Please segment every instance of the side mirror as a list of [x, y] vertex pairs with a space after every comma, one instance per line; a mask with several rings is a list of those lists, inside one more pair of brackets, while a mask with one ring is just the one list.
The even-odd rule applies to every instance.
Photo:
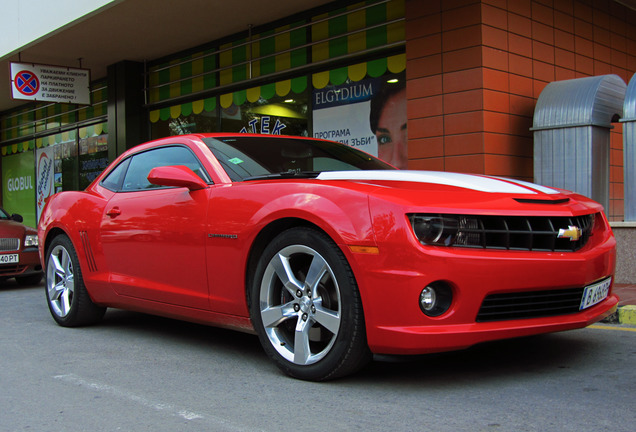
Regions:
[[176, 187], [185, 187], [192, 191], [206, 188], [208, 185], [188, 167], [179, 165], [177, 166], [166, 166], [156, 167], [151, 170], [148, 176], [148, 181], [154, 185]]
[[23, 222], [23, 218], [22, 215], [15, 213], [10, 216], [11, 221], [12, 220], [21, 223]]

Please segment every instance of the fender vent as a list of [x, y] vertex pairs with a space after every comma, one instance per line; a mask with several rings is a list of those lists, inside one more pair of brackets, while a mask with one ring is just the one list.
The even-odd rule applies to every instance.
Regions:
[[85, 254], [85, 256], [88, 266], [88, 270], [91, 272], [97, 272], [97, 266], [95, 260], [90, 243], [88, 235], [86, 231], [81, 231], [79, 232]]

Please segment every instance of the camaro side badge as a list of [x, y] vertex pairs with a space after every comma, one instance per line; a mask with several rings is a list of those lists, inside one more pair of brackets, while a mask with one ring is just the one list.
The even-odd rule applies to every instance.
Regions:
[[232, 239], [236, 239], [239, 237], [235, 234], [224, 234], [210, 233], [209, 235], [208, 233], [208, 238], [219, 238]]
[[568, 229], [560, 229], [557, 236], [559, 238], [569, 238], [571, 242], [572, 241], [576, 241], [580, 239], [582, 232], [580, 228], [576, 226], [569, 226]]

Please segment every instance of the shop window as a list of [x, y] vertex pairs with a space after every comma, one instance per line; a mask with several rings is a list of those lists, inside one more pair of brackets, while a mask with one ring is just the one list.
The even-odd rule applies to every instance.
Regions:
[[209, 133], [218, 131], [218, 118], [215, 110], [211, 111], [204, 111], [198, 114], [191, 113], [190, 115], [180, 115], [176, 118], [169, 118], [166, 120], [159, 120], [151, 124], [151, 138], [156, 139], [169, 136], [189, 134], [192, 133]]
[[35, 213], [35, 194], [34, 192], [36, 187], [34, 171], [34, 153], [29, 151], [6, 156], [1, 158], [2, 176], [2, 197], [4, 209], [9, 213], [17, 213], [23, 215], [25, 225], [33, 227], [37, 226], [37, 221]]
[[169, 136], [193, 133], [225, 132], [236, 133], [256, 133], [304, 136], [310, 136], [309, 105], [309, 91], [298, 94], [291, 92], [285, 97], [275, 95], [267, 99], [260, 96], [254, 103], [246, 100], [239, 105], [232, 103], [226, 108], [215, 105], [211, 111], [203, 111], [199, 114], [179, 115], [175, 118], [159, 119], [151, 124], [151, 138], [155, 139]]
[[46, 158], [53, 161], [53, 191], [57, 192], [65, 190], [84, 190], [108, 165], [108, 134], [106, 130], [106, 123], [93, 125], [46, 137], [38, 142], [38, 161], [42, 159], [42, 154], [46, 154]]
[[226, 132], [253, 133], [279, 135], [309, 136], [309, 123], [308, 119], [309, 105], [307, 92], [299, 94], [289, 93], [286, 97], [275, 96], [269, 99], [260, 98], [255, 102], [246, 102], [238, 106], [233, 104], [227, 108], [222, 108], [221, 115], [221, 131]]
[[257, 133], [275, 135], [309, 136], [309, 124], [308, 120], [309, 104], [307, 92], [298, 94], [290, 93], [286, 97], [276, 96], [269, 99], [260, 98], [255, 102], [246, 102], [239, 106], [233, 104], [227, 108], [221, 108], [221, 131], [226, 132]]
[[54, 165], [55, 169], [54, 173], [54, 186], [56, 192], [67, 190], [78, 190], [77, 142], [74, 136], [72, 139], [56, 142], [53, 148], [54, 152]]
[[399, 168], [407, 168], [407, 129], [405, 73], [399, 74], [388, 74], [378, 78], [369, 78], [354, 82], [349, 80], [340, 85], [330, 85], [314, 90], [312, 95], [313, 137], [338, 141], [363, 150]]
[[94, 129], [93, 131], [87, 130], [85, 135], [80, 129], [80, 137], [84, 135], [79, 141], [79, 156], [78, 161], [79, 165], [78, 169], [79, 189], [83, 190], [109, 165], [108, 154], [108, 133], [95, 134]]
[[[285, 96], [279, 95], [274, 84], [239, 91], [208, 99], [201, 105], [201, 101], [174, 106], [167, 110], [157, 110], [152, 118], [152, 139], [174, 135], [209, 132], [250, 133], [299, 136], [310, 136], [341, 142], [369, 153], [399, 168], [407, 169], [407, 126], [405, 72], [381, 74], [377, 76], [364, 75], [362, 79], [354, 80], [346, 78], [337, 85], [327, 80], [321, 88], [314, 86], [299, 93], [288, 90]], [[192, 113], [190, 105], [204, 109], [200, 114]], [[175, 116], [162, 119], [161, 114]], [[189, 111], [189, 115], [182, 114]]]

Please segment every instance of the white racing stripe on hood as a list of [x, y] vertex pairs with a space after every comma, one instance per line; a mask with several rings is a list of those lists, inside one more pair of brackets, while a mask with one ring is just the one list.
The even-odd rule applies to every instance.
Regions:
[[436, 184], [452, 186], [484, 192], [497, 193], [534, 194], [540, 193], [553, 194], [560, 193], [553, 189], [517, 180], [448, 172], [422, 171], [396, 170], [361, 170], [357, 171], [338, 171], [322, 172], [316, 179], [323, 180], [391, 181], [404, 181]]
[[515, 183], [519, 185], [534, 189], [540, 192], [542, 192], [548, 194], [556, 194], [560, 193], [559, 191], [548, 187], [532, 183], [514, 179], [502, 178], [503, 180]]

